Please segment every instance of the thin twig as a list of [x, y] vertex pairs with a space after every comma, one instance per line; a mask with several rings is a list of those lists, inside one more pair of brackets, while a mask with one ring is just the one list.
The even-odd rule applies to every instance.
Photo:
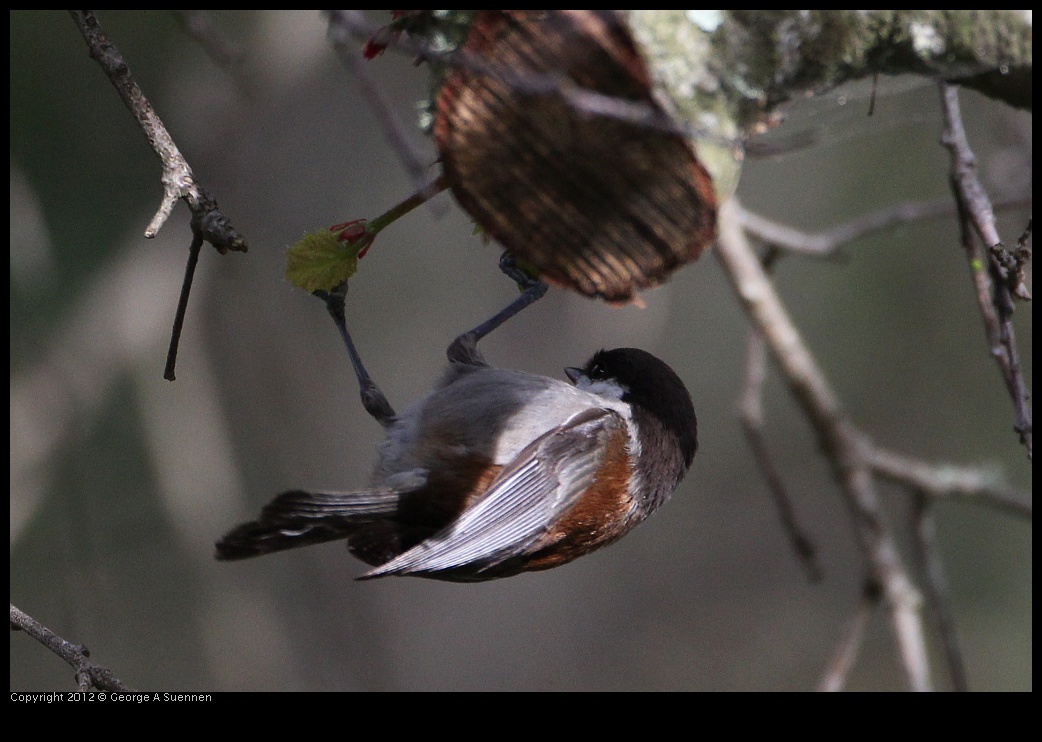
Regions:
[[958, 643], [954, 621], [951, 612], [946, 578], [936, 541], [936, 524], [931, 501], [923, 492], [914, 497], [915, 546], [925, 572], [925, 597], [934, 613], [946, 657], [953, 686], [956, 691], [968, 691], [968, 684], [963, 657]]
[[[743, 226], [751, 235], [764, 242], [793, 253], [819, 257], [826, 257], [834, 254], [843, 246], [857, 239], [898, 225], [948, 216], [957, 215], [957, 207], [951, 198], [946, 197], [927, 201], [897, 203], [855, 218], [819, 233], [811, 234], [766, 218], [756, 213], [741, 209], [740, 216]], [[995, 203], [996, 209], [1001, 209], [1030, 206], [1032, 198], [1028, 195], [1005, 198]]]
[[880, 592], [877, 585], [870, 581], [861, 592], [861, 599], [843, 634], [818, 686], [818, 690], [828, 692], [836, 692], [844, 689], [851, 670], [857, 658], [870, 620], [880, 600]]
[[[1014, 405], [1015, 415], [1015, 429], [1031, 460], [1032, 454], [1032, 418], [1027, 387], [1020, 364], [1012, 318], [1013, 298], [1007, 278], [1007, 273], [993, 249], [1001, 246], [992, 206], [976, 175], [976, 158], [969, 144], [962, 120], [957, 87], [941, 82], [941, 94], [945, 125], [941, 141], [951, 154], [951, 185], [959, 210], [962, 243], [968, 258], [990, 350], [997, 362]], [[973, 233], [989, 249], [983, 250]]]
[[962, 499], [1030, 520], [1032, 516], [1032, 506], [1029, 493], [1019, 493], [1004, 483], [1000, 472], [983, 467], [967, 467], [948, 464], [930, 464], [878, 446], [872, 446], [869, 452], [871, 466], [878, 475], [916, 491], [922, 492], [936, 498]]
[[175, 316], [164, 374], [164, 378], [174, 382], [177, 353], [192, 284], [202, 245], [202, 240], [197, 236], [193, 240], [190, 246], [190, 252], [186, 267], [182, 288]]
[[240, 46], [234, 43], [225, 36], [214, 22], [208, 10], [173, 10], [174, 17], [183, 25], [187, 34], [196, 41], [212, 62], [230, 76], [243, 94], [250, 99], [254, 96], [251, 79], [243, 73], [245, 56]]
[[195, 178], [189, 165], [180, 152], [169, 133], [134, 79], [125, 60], [109, 39], [91, 10], [70, 10], [69, 12], [87, 43], [91, 58], [98, 63], [138, 122], [162, 164], [164, 196], [160, 206], [145, 232], [146, 238], [154, 238], [165, 223], [178, 199], [184, 199], [191, 211], [193, 230], [200, 230], [199, 235], [223, 254], [229, 250], [247, 251], [247, 243], [232, 226], [227, 217], [218, 209], [216, 201]]
[[350, 28], [365, 22], [361, 12], [356, 10], [327, 10], [329, 22], [328, 36], [338, 56], [354, 77], [364, 97], [369, 103], [386, 136], [405, 168], [417, 190], [423, 190], [429, 178], [428, 169], [415, 150], [405, 129], [399, 122], [386, 98], [373, 80], [361, 58], [360, 50], [349, 45], [348, 40], [352, 35]]
[[83, 645], [75, 645], [65, 640], [11, 604], [10, 609], [10, 623], [12, 630], [21, 630], [48, 648], [74, 668], [76, 672], [76, 681], [80, 690], [85, 691], [93, 688], [109, 691], [131, 691], [111, 671], [88, 660], [89, 652]]
[[823, 575], [813, 542], [800, 527], [792, 500], [785, 487], [783, 478], [775, 465], [763, 433], [764, 424], [762, 402], [763, 386], [766, 373], [766, 350], [762, 335], [754, 328], [749, 334], [746, 368], [746, 383], [740, 406], [740, 419], [749, 444], [765, 478], [768, 489], [774, 500], [785, 531], [811, 583], [821, 582]]

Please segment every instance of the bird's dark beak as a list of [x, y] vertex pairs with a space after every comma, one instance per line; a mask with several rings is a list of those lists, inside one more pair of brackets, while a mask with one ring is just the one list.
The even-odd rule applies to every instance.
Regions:
[[585, 376], [583, 369], [576, 367], [566, 367], [564, 370], [566, 374], [573, 384], [577, 384], [580, 378]]

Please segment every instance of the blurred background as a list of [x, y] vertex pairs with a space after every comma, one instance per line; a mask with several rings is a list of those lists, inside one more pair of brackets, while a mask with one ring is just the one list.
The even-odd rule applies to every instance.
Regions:
[[[859, 599], [865, 569], [846, 509], [805, 420], [775, 375], [767, 385], [767, 432], [802, 525], [816, 544], [826, 579], [811, 585], [795, 557], [736, 419], [749, 328], [712, 253], [644, 297], [646, 308], [615, 308], [555, 290], [482, 345], [491, 363], [556, 376], [602, 347], [640, 346], [667, 360], [687, 383], [699, 414], [700, 448], [690, 474], [666, 507], [620, 543], [556, 570], [482, 584], [460, 585], [408, 578], [353, 582], [366, 568], [337, 543], [230, 565], [212, 560], [213, 541], [287, 487], [346, 489], [366, 482], [382, 429], [362, 410], [346, 354], [322, 304], [284, 279], [284, 249], [308, 230], [382, 212], [414, 190], [358, 88], [326, 40], [326, 20], [315, 11], [214, 11], [210, 17], [242, 57], [233, 67], [217, 65], [168, 11], [107, 11], [98, 16], [198, 177], [249, 242], [248, 254], [202, 253], [181, 344], [176, 383], [161, 378], [190, 236], [188, 211], [181, 203], [155, 241], [142, 238], [161, 197], [159, 162], [64, 11], [11, 11], [11, 602], [72, 642], [89, 645], [93, 658], [135, 689], [154, 690], [800, 690], [814, 688]], [[1023, 492], [1030, 492], [1030, 464], [1013, 431], [1012, 406], [986, 348], [955, 221], [949, 218], [903, 226], [859, 240], [828, 261], [787, 258], [776, 271], [779, 291], [853, 418], [880, 444], [931, 461], [992, 466]], [[873, 117], [867, 117], [868, 88], [834, 92], [793, 125], [813, 131], [815, 146], [748, 163], [737, 193], [747, 208], [796, 227], [817, 231], [895, 202], [948, 195], [948, 155], [940, 145], [939, 93], [928, 81], [882, 80]], [[469, 220], [445, 194], [382, 233], [351, 283], [347, 319], [370, 371], [398, 409], [422, 395], [441, 372], [446, 344], [517, 295], [497, 269], [499, 250], [475, 237]], [[1031, 524], [969, 503], [942, 502], [937, 507], [940, 543], [971, 689], [1031, 690]], [[984, 183], [994, 194], [1031, 193], [1031, 116], [964, 91], [964, 112]], [[391, 52], [366, 65], [431, 163], [434, 148], [412, 125], [428, 84], [426, 70]], [[896, 690], [905, 687], [886, 613], [877, 610], [848, 687], [858, 690]], [[11, 690], [72, 690], [73, 670], [26, 636], [11, 635]], [[1020, 304], [1016, 315], [1023, 365], [1032, 373], [1031, 306]], [[908, 493], [880, 485], [891, 516], [907, 535]], [[999, 232], [1012, 243], [1030, 215], [1024, 208], [1002, 213]], [[938, 660], [937, 685], [949, 687]]]

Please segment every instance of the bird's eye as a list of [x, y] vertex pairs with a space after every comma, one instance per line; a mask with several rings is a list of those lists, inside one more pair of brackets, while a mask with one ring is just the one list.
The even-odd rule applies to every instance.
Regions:
[[589, 378], [596, 380], [600, 380], [606, 378], [606, 372], [604, 366], [600, 363], [595, 363], [590, 366], [588, 373]]

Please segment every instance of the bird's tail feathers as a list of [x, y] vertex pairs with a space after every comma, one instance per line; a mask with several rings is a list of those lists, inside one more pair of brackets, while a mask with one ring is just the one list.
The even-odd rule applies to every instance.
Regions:
[[397, 511], [399, 494], [393, 490], [383, 489], [341, 493], [329, 492], [308, 492], [297, 490], [282, 493], [264, 508], [259, 519], [239, 525], [220, 539], [216, 545], [216, 559], [225, 561], [244, 559], [293, 548], [347, 538], [361, 525], [393, 515]]

